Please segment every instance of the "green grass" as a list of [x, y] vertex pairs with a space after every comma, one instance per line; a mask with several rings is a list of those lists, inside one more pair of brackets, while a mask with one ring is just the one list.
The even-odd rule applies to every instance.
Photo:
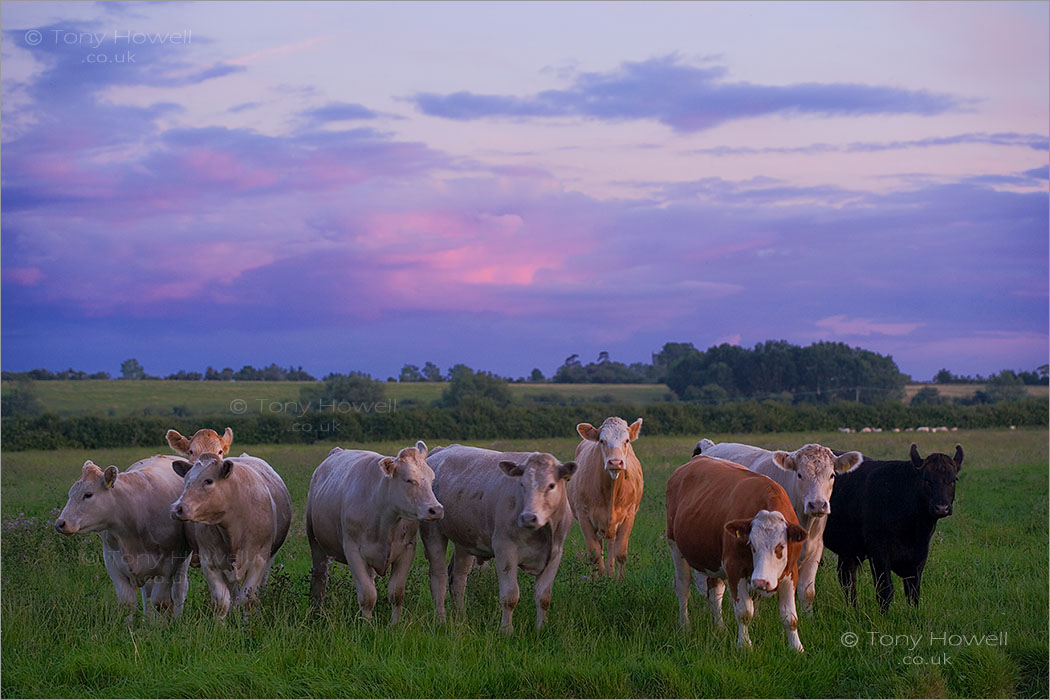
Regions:
[[[302, 530], [309, 475], [333, 445], [233, 447], [265, 458], [283, 475], [292, 495], [295, 518], [259, 610], [252, 616], [213, 620], [199, 570], [193, 570], [186, 612], [178, 621], [138, 621], [127, 627], [102, 563], [97, 536], [63, 538], [50, 529], [50, 510], [61, 507], [84, 459], [126, 465], [150, 452], [142, 449], [6, 453], [2, 457], [2, 697], [750, 697], [945, 697], [1046, 697], [1048, 691], [1047, 430], [986, 430], [930, 435], [821, 433], [708, 437], [789, 449], [810, 441], [862, 451], [876, 458], [905, 458], [911, 439], [919, 439], [921, 451], [951, 451], [959, 441], [967, 451], [953, 516], [940, 522], [924, 578], [920, 610], [905, 605], [900, 588], [887, 616], [878, 613], [867, 567], [859, 583], [860, 607], [848, 609], [835, 580], [834, 555], [827, 555], [818, 575], [816, 615], [800, 619], [800, 635], [807, 652], [798, 658], [787, 649], [774, 601], [759, 601], [751, 633], [756, 648], [747, 653], [735, 649], [735, 627], [728, 604], [723, 613], [730, 632], [717, 633], [693, 592], [693, 630], [678, 630], [671, 564], [663, 534], [664, 488], [671, 471], [689, 458], [695, 438], [643, 437], [635, 444], [646, 474], [646, 490], [632, 539], [626, 578], [621, 584], [589, 579], [579, 528], [574, 525], [554, 589], [548, 627], [533, 630], [532, 577], [521, 573], [522, 599], [515, 614], [516, 634], [508, 639], [498, 634], [499, 608], [496, 577], [490, 566], [473, 572], [468, 582], [466, 614], [436, 625], [420, 547], [410, 579], [402, 625], [391, 629], [383, 589], [374, 624], [359, 619], [352, 580], [344, 566], [334, 564], [328, 599], [319, 616], [308, 608], [309, 552]], [[566, 438], [476, 443], [500, 449], [540, 449], [570, 459], [577, 441]], [[935, 640], [942, 635], [982, 635], [1008, 633], [1005, 646], [954, 646]], [[871, 633], [919, 636], [917, 647], [871, 645]], [[386, 443], [362, 446], [388, 454], [405, 445]], [[859, 635], [855, 649], [841, 644], [846, 631]]]

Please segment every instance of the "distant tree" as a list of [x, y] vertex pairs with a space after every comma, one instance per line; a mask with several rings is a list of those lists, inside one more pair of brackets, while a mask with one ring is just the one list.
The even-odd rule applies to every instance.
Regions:
[[420, 382], [424, 381], [424, 377], [417, 366], [410, 364], [405, 364], [402, 368], [399, 377], [399, 382]]
[[598, 356], [597, 361], [599, 364], [606, 363], [610, 361], [609, 353], [606, 351], [601, 351]]
[[652, 364], [656, 372], [658, 381], [665, 381], [672, 365], [683, 357], [692, 353], [699, 353], [692, 343], [669, 342], [664, 344], [663, 348], [652, 356]]
[[1027, 393], [1023, 382], [1013, 370], [1003, 370], [999, 373], [991, 376], [986, 380], [985, 392], [992, 403], [1006, 400], [1017, 400], [1025, 397]]
[[1050, 379], [1050, 364], [1043, 364], [1036, 369], [1041, 380], [1045, 383]]
[[385, 399], [385, 387], [383, 383], [375, 380], [368, 374], [352, 372], [347, 375], [328, 374], [322, 384], [305, 386], [300, 389], [300, 402], [315, 409], [326, 406], [329, 410], [343, 402], [360, 405], [380, 402]]
[[13, 386], [6, 387], [0, 396], [0, 415], [5, 417], [24, 416], [37, 416], [43, 413], [43, 408], [30, 381], [26, 379], [22, 379], [12, 382]]
[[317, 381], [315, 377], [303, 370], [302, 365], [294, 369], [290, 366], [289, 366], [285, 377], [287, 381], [292, 381], [301, 382], [306, 381], [310, 382]]
[[108, 372], [101, 371], [90, 374], [87, 379], [98, 380], [109, 380], [110, 376]]
[[[449, 372], [450, 379], [448, 388], [444, 390], [440, 399], [436, 402], [439, 407], [459, 407], [468, 402], [476, 406], [488, 403], [500, 407], [504, 407], [510, 404], [512, 396], [506, 382], [502, 379], [490, 373], [480, 371], [476, 372], [465, 365], [459, 364], [451, 368]], [[476, 400], [484, 400], [479, 405]]]
[[927, 405], [940, 405], [948, 402], [947, 397], [942, 396], [935, 387], [927, 386], [919, 390], [911, 399], [910, 404], [914, 406]]
[[435, 364], [429, 361], [427, 361], [421, 371], [425, 381], [432, 382], [440, 382], [444, 381], [444, 377], [441, 372], [440, 368]]
[[211, 366], [208, 366], [204, 374], [204, 381], [221, 381], [222, 377], [220, 373]]
[[124, 361], [121, 365], [121, 373], [123, 379], [136, 380], [146, 379], [146, 373], [144, 369], [137, 360], [132, 358]]
[[546, 378], [540, 369], [534, 368], [531, 373], [528, 381], [532, 382], [541, 383], [545, 382]]

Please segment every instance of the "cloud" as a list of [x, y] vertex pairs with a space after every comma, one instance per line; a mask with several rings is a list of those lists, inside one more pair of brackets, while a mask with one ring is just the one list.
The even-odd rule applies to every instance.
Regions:
[[318, 125], [333, 122], [341, 121], [374, 119], [378, 117], [378, 113], [359, 104], [342, 102], [331, 102], [323, 106], [306, 110], [302, 112], [301, 116], [314, 125]]
[[465, 90], [449, 94], [419, 93], [411, 98], [419, 110], [428, 115], [457, 120], [469, 120], [498, 117], [520, 118], [581, 117], [611, 121], [650, 119], [660, 122], [679, 132], [701, 131], [732, 120], [777, 114], [786, 115], [854, 116], [892, 114], [934, 115], [970, 108], [975, 101], [943, 93], [850, 83], [804, 83], [782, 86], [727, 81], [725, 66], [692, 66], [681, 63], [675, 54], [639, 62], [626, 62], [612, 72], [578, 74], [570, 88], [545, 91], [526, 97], [470, 93]]
[[849, 318], [844, 315], [837, 315], [817, 320], [814, 324], [820, 328], [828, 330], [836, 336], [869, 336], [875, 334], [895, 336], [908, 335], [924, 325], [920, 322], [902, 323], [895, 323], [877, 322], [872, 319], [859, 317]]
[[935, 137], [911, 140], [884, 142], [855, 142], [847, 144], [818, 143], [795, 147], [734, 147], [722, 146], [688, 150], [688, 154], [722, 156], [780, 154], [821, 155], [832, 153], [878, 152], [882, 151], [973, 144], [1026, 148], [1039, 151], [1046, 151], [1050, 146], [1050, 137], [1038, 134], [998, 133], [993, 134], [979, 133], [969, 133], [946, 137]]

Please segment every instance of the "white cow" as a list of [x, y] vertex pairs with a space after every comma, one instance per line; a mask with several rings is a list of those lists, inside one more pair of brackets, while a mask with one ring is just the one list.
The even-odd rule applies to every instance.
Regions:
[[772, 479], [785, 488], [801, 526], [808, 532], [799, 561], [799, 582], [797, 594], [801, 607], [807, 612], [812, 612], [817, 571], [823, 551], [823, 534], [830, 511], [830, 501], [835, 475], [850, 472], [864, 460], [860, 452], [847, 452], [837, 458], [830, 449], [817, 444], [807, 444], [793, 452], [773, 451], [738, 443], [715, 443], [707, 439], [701, 439], [693, 453], [729, 460]]

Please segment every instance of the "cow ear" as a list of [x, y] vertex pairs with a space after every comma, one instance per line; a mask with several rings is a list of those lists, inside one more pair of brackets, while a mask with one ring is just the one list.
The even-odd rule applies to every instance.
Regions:
[[385, 457], [380, 461], [379, 465], [385, 477], [388, 478], [392, 477], [396, 468], [397, 460], [391, 457]]
[[190, 441], [177, 431], [173, 429], [167, 431], [166, 438], [168, 445], [175, 451], [184, 456], [188, 456]]
[[787, 452], [779, 450], [772, 453], [772, 459], [775, 465], [783, 470], [793, 472], [797, 470], [797, 466], [791, 455]]
[[428, 453], [428, 449], [425, 441], [419, 440], [416, 444], [416, 448], [419, 453], [421, 459], [425, 459]]
[[576, 470], [577, 468], [577, 464], [574, 460], [561, 464], [558, 470], [558, 476], [562, 479], [569, 480]]
[[910, 450], [910, 458], [913, 466], [917, 469], [921, 468], [923, 463], [922, 457], [920, 457], [916, 443], [912, 443]]
[[173, 470], [181, 477], [185, 478], [186, 475], [193, 466], [187, 461], [183, 460], [176, 460], [172, 462]]
[[633, 442], [639, 437], [640, 431], [643, 421], [643, 419], [639, 417], [634, 423], [629, 426], [628, 431], [629, 435], [629, 439]]
[[231, 460], [224, 460], [221, 465], [219, 473], [220, 478], [225, 479], [229, 477], [232, 472], [235, 463]]
[[596, 442], [599, 440], [600, 433], [594, 426], [589, 423], [584, 422], [577, 425], [577, 432], [583, 439]]
[[790, 522], [787, 527], [787, 540], [790, 542], [801, 542], [806, 540], [808, 535], [807, 531], [800, 526]]
[[956, 468], [956, 473], [960, 472], [964, 456], [963, 448], [957, 444], [955, 454], [953, 458]]
[[843, 454], [835, 458], [834, 467], [835, 472], [840, 473], [847, 473], [851, 471], [862, 463], [863, 459], [862, 453], [855, 451], [851, 451]]
[[692, 455], [693, 457], [698, 456], [702, 454], [702, 448], [700, 444], [698, 442], [694, 448]]
[[739, 540], [748, 540], [751, 531], [753, 519], [741, 519], [727, 522], [724, 529], [730, 534]]
[[106, 489], [110, 489], [114, 486], [118, 473], [118, 469], [115, 465], [110, 465], [103, 471], [103, 483]]
[[524, 472], [524, 466], [509, 460], [500, 460], [499, 465], [500, 469], [508, 476], [515, 477], [520, 477]]
[[228, 426], [225, 430], [224, 434], [220, 440], [222, 447], [222, 451], [223, 455], [227, 454], [232, 443], [233, 439], [233, 430]]

